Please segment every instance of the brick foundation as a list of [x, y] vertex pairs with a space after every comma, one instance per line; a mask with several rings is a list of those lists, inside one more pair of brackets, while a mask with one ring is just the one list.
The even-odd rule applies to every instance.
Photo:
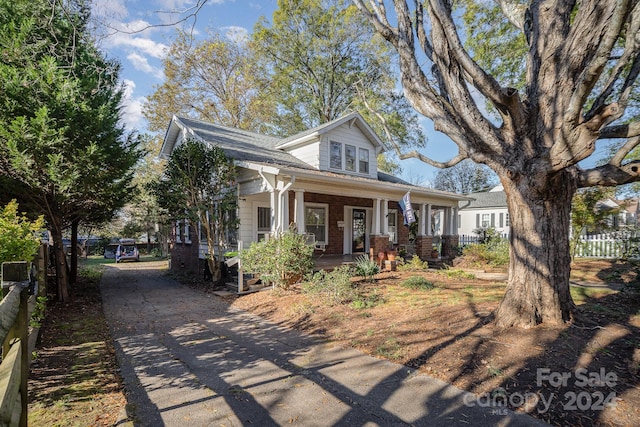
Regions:
[[433, 236], [417, 236], [414, 243], [415, 245], [415, 252], [418, 257], [423, 260], [430, 258], [432, 258], [431, 254], [433, 247]]

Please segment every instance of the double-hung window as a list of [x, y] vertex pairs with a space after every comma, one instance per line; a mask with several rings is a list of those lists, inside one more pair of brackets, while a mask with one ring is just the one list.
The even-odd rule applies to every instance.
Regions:
[[342, 169], [342, 143], [331, 141], [330, 144], [330, 168], [335, 169]]
[[356, 170], [356, 148], [355, 146], [346, 144], [345, 147], [345, 170], [355, 172]]
[[271, 211], [270, 207], [257, 207], [257, 234], [258, 242], [266, 239], [271, 230]]
[[307, 233], [314, 234], [316, 243], [321, 244], [328, 244], [328, 210], [327, 205], [313, 204], [307, 204], [305, 207], [305, 229]]
[[393, 209], [388, 211], [387, 221], [389, 238], [390, 243], [396, 244], [398, 243], [397, 226], [397, 210]]
[[368, 174], [369, 172], [369, 151], [368, 149], [360, 148], [359, 151], [359, 172], [364, 174]]
[[482, 222], [481, 224], [483, 228], [488, 228], [490, 225], [490, 214], [482, 214]]

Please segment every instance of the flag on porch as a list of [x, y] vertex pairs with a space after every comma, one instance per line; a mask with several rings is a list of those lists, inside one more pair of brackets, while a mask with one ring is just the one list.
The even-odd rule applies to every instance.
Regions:
[[404, 225], [408, 225], [416, 221], [413, 209], [411, 205], [410, 192], [408, 191], [398, 203], [403, 212], [404, 221]]

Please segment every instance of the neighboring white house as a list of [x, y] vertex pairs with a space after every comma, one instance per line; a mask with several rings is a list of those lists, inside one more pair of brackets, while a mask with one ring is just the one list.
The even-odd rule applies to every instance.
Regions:
[[[358, 113], [352, 113], [333, 121], [284, 139], [267, 136], [187, 118], [173, 116], [159, 155], [167, 159], [175, 147], [188, 138], [219, 146], [238, 167], [238, 196], [237, 213], [240, 224], [236, 239], [245, 247], [275, 232], [288, 229], [293, 223], [298, 232], [307, 234], [326, 255], [365, 253], [408, 243], [408, 234], [398, 202], [408, 191], [418, 219], [416, 246], [426, 254], [432, 251], [432, 215], [441, 211], [443, 219], [440, 229], [443, 235], [452, 236], [457, 234], [458, 204], [467, 197], [413, 185], [377, 170], [377, 157], [386, 147]], [[200, 241], [195, 226], [185, 225], [176, 230], [176, 242], [184, 244]], [[208, 250], [201, 243], [200, 257]]]
[[467, 196], [472, 200], [460, 201], [459, 206], [458, 235], [474, 235], [474, 230], [482, 227], [486, 228], [491, 227], [495, 228], [500, 234], [509, 234], [510, 228], [510, 222], [505, 193], [501, 185], [486, 192], [482, 192], [472, 193]]
[[[458, 235], [464, 236], [475, 235], [474, 230], [483, 227], [493, 227], [501, 234], [509, 234], [510, 230], [509, 214], [507, 208], [506, 195], [501, 184], [486, 192], [472, 193], [468, 195], [471, 200], [459, 202]], [[620, 200], [615, 200], [608, 198], [596, 204], [596, 209], [618, 211], [607, 219], [608, 225], [612, 230], [625, 226], [638, 224], [637, 212], [638, 208], [638, 199]], [[592, 230], [591, 233], [601, 233], [601, 230]], [[584, 234], [588, 234], [585, 229]]]

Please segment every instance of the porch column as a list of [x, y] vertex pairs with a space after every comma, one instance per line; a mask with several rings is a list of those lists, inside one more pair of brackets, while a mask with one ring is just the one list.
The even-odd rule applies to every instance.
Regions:
[[418, 234], [421, 236], [426, 236], [427, 234], [427, 205], [425, 204], [421, 204], [420, 207], [420, 224]]
[[278, 199], [276, 190], [270, 190], [270, 198], [271, 220], [271, 232], [273, 233], [277, 232], [279, 227], [278, 220]]
[[426, 208], [426, 226], [427, 230], [426, 231], [426, 235], [433, 235], [432, 228], [432, 205], [427, 203]]
[[306, 234], [305, 228], [304, 207], [304, 190], [295, 190], [294, 222], [295, 222], [298, 230], [298, 234]]
[[374, 198], [374, 211], [372, 227], [372, 234], [375, 235], [380, 235], [380, 217], [381, 213], [380, 206], [381, 199], [380, 198], [376, 198], [375, 200]]
[[382, 224], [381, 231], [382, 235], [388, 235], [388, 213], [389, 215], [388, 205], [389, 199], [383, 199], [382, 216]]
[[280, 213], [282, 220], [282, 231], [288, 231], [290, 222], [289, 217], [289, 191], [285, 190], [280, 193], [281, 208]]
[[453, 229], [451, 234], [454, 235], [458, 235], [459, 223], [459, 209], [460, 208], [456, 207], [453, 210]]
[[446, 207], [444, 211], [443, 235], [450, 235], [451, 233], [451, 209], [450, 207]]

